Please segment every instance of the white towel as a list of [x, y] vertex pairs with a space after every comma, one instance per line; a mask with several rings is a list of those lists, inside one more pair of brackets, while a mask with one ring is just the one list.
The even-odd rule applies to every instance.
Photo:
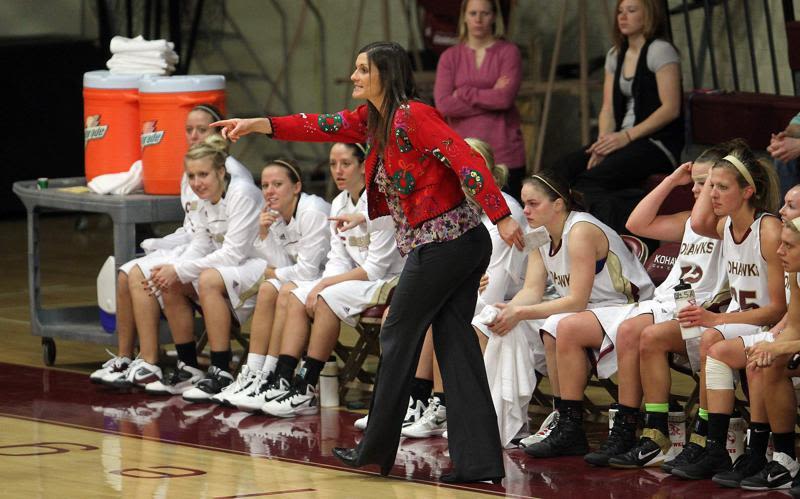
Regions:
[[112, 53], [128, 52], [135, 51], [170, 51], [174, 50], [174, 43], [162, 39], [156, 40], [146, 40], [140, 35], [132, 39], [120, 36], [113, 37], [110, 43], [110, 49]]
[[126, 195], [143, 188], [143, 177], [142, 164], [141, 160], [136, 160], [128, 171], [119, 173], [101, 175], [94, 178], [86, 185], [92, 192], [100, 194]]
[[114, 54], [107, 62], [107, 66], [111, 68], [122, 65], [133, 65], [152, 66], [165, 69], [171, 66], [174, 67], [174, 63], [169, 62], [163, 58], [158, 57], [154, 58], [150, 57], [143, 57], [131, 55]]
[[484, 355], [484, 361], [493, 402], [498, 418], [498, 427], [503, 447], [507, 446], [527, 421], [528, 406], [537, 382], [533, 353], [524, 332], [521, 328], [515, 328], [504, 336], [490, 335]]

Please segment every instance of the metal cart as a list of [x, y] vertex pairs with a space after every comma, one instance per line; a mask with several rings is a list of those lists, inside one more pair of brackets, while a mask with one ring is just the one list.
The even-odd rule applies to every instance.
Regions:
[[[184, 214], [178, 196], [157, 196], [141, 194], [123, 196], [77, 193], [60, 190], [60, 188], [86, 185], [84, 177], [50, 179], [48, 189], [38, 190], [36, 180], [14, 182], [12, 191], [21, 199], [27, 210], [29, 301], [32, 335], [42, 337], [43, 362], [49, 366], [55, 362], [56, 350], [54, 338], [59, 338], [105, 344], [117, 344], [117, 335], [108, 333], [101, 328], [97, 306], [88, 306], [57, 308], [43, 308], [41, 303], [40, 282], [39, 214], [44, 211], [71, 211], [109, 214], [113, 223], [114, 256], [117, 267], [135, 257], [135, 224], [179, 221], [183, 220]], [[159, 334], [161, 343], [171, 343], [166, 323], [162, 320]]]

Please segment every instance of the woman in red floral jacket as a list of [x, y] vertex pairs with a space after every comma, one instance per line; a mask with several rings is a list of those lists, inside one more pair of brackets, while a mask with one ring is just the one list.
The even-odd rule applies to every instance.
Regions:
[[492, 245], [478, 210], [465, 200], [462, 184], [497, 226], [503, 240], [522, 249], [522, 234], [483, 160], [444, 121], [438, 111], [418, 101], [407, 52], [397, 43], [375, 42], [363, 48], [355, 61], [353, 97], [368, 101], [354, 111], [315, 115], [302, 113], [293, 116], [219, 121], [224, 136], [234, 141], [247, 134], [259, 132], [280, 140], [367, 143], [369, 147], [366, 165], [368, 212], [372, 229], [383, 228], [384, 215], [392, 215], [399, 250], [408, 257], [380, 335], [382, 354], [364, 437], [356, 448], [335, 448], [334, 455], [351, 467], [378, 464], [383, 475], [389, 474], [394, 463], [409, 394], [426, 329], [431, 325], [448, 401], [449, 444], [453, 470], [440, 479], [446, 482], [499, 481], [504, 475], [498, 429], [480, 349], [470, 325], [480, 279], [488, 264]]

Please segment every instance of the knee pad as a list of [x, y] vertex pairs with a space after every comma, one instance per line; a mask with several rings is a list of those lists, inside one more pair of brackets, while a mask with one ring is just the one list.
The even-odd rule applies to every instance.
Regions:
[[705, 372], [706, 374], [706, 388], [713, 390], [734, 390], [733, 370], [728, 365], [710, 356], [706, 358]]

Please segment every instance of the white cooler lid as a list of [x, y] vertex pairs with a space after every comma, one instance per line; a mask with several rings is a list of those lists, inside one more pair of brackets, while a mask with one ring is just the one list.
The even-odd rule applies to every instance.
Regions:
[[128, 74], [115, 74], [111, 73], [107, 70], [97, 70], [84, 73], [83, 80], [83, 86], [88, 88], [109, 89], [138, 89], [142, 75]]
[[141, 79], [139, 83], [139, 91], [142, 93], [173, 93], [223, 90], [226, 88], [225, 77], [222, 75], [177, 75], [175, 76], [170, 76]]

